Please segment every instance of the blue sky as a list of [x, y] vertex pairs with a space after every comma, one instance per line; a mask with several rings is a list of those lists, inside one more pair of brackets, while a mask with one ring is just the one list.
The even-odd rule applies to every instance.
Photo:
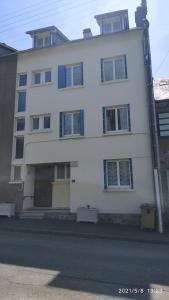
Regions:
[[[129, 9], [130, 27], [135, 27], [134, 17], [134, 13], [141, 0], [60, 0], [29, 0], [25, 1], [17, 0], [9, 0], [7, 1], [0, 1], [0, 41], [8, 44], [19, 50], [26, 49], [31, 47], [31, 39], [24, 33], [29, 30], [52, 25], [57, 26], [70, 39], [82, 38], [82, 32], [84, 28], [91, 27], [93, 34], [99, 34], [99, 28], [94, 18], [94, 15], [101, 13], [123, 9]], [[165, 77], [169, 77], [169, 24], [168, 20], [169, 4], [169, 0], [147, 0], [148, 4], [148, 18], [150, 22], [150, 32], [153, 68], [153, 74], [154, 78]]]

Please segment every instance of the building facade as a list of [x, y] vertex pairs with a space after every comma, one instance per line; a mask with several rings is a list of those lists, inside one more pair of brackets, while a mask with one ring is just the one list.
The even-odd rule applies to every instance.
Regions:
[[23, 210], [36, 207], [64, 208], [76, 213], [78, 208], [87, 206], [97, 208], [100, 214], [116, 216], [137, 220], [140, 213], [140, 206], [144, 203], [151, 203], [155, 202], [149, 119], [146, 78], [145, 74], [143, 44], [143, 30], [140, 26], [129, 30], [128, 14], [127, 10], [95, 16], [100, 29], [100, 35], [93, 37], [90, 29], [84, 30], [84, 39], [69, 41], [55, 26], [29, 32], [33, 40], [33, 48], [18, 53], [15, 104], [11, 182], [24, 185]]
[[16, 204], [16, 211], [20, 211], [22, 208], [22, 201], [23, 203], [22, 194], [22, 184], [10, 184], [11, 172], [12, 143], [13, 137], [13, 125], [14, 117], [15, 97], [16, 79], [17, 59], [16, 50], [10, 47], [3, 43], [0, 43], [0, 142], [0, 203], [11, 202]]

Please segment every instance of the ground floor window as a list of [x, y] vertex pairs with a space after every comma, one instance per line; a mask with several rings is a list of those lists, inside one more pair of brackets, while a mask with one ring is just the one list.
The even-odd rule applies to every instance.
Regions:
[[104, 185], [106, 189], [109, 188], [133, 188], [133, 183], [132, 164], [132, 160], [130, 159], [124, 159], [120, 160], [104, 160]]
[[65, 179], [70, 179], [70, 164], [66, 163], [58, 163], [55, 168], [55, 178], [56, 180]]

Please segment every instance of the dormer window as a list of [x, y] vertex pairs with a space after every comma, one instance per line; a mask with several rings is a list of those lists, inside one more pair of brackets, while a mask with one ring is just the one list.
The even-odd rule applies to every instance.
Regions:
[[110, 20], [105, 20], [103, 23], [103, 33], [106, 34], [114, 32], [117, 32], [123, 30], [123, 26], [122, 19], [120, 16], [116, 16], [118, 17], [115, 17]]
[[43, 38], [37, 38], [36, 41], [36, 48], [42, 48], [43, 46]]
[[44, 48], [42, 47], [50, 46], [51, 44], [51, 36], [49, 35], [50, 36], [42, 37], [34, 37], [35, 47], [38, 48]]
[[108, 13], [95, 16], [95, 17], [100, 28], [100, 34], [109, 34], [115, 32], [120, 32], [120, 31], [129, 29], [128, 12], [127, 10], [121, 10], [123, 11], [119, 11]]

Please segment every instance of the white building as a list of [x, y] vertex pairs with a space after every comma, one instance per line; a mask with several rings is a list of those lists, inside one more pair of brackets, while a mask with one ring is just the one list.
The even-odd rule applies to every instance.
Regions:
[[23, 209], [38, 207], [67, 208], [72, 212], [76, 212], [79, 207], [89, 206], [97, 208], [100, 214], [109, 214], [121, 216], [136, 217], [140, 212], [140, 205], [144, 203], [155, 203], [149, 121], [143, 47], [143, 29], [137, 27], [129, 30], [128, 12], [125, 10], [96, 16], [97, 23], [100, 27], [100, 35], [93, 37], [90, 29], [84, 30], [84, 39], [69, 41], [55, 26], [29, 32], [33, 40], [33, 48], [18, 53], [16, 98], [13, 153], [11, 179], [12, 183], [23, 182], [24, 192]]

